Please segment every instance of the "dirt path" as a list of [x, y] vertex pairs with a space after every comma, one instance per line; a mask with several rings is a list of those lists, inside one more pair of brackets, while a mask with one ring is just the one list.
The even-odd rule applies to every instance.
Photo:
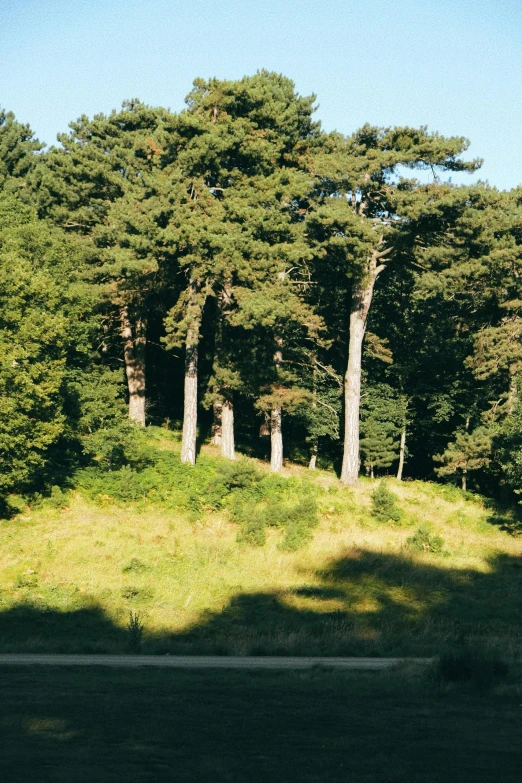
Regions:
[[318, 666], [328, 668], [338, 668], [356, 670], [380, 670], [390, 668], [405, 663], [428, 664], [433, 659], [425, 658], [356, 658], [322, 657], [268, 657], [188, 656], [116, 655], [83, 655], [47, 654], [0, 654], [0, 666], [30, 666], [35, 665], [58, 666], [102, 666], [134, 668], [144, 666], [163, 668], [199, 669], [206, 668], [233, 669], [308, 669]]

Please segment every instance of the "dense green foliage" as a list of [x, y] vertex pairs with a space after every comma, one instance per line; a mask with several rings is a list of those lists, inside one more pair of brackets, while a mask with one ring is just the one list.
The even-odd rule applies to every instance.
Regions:
[[[268, 441], [293, 459], [337, 467], [347, 431], [341, 424], [348, 344], [356, 351], [352, 320], [366, 295], [360, 405], [360, 457], [366, 473], [435, 477], [510, 496], [522, 489], [519, 386], [522, 369], [520, 264], [522, 260], [522, 189], [502, 193], [484, 183], [467, 187], [443, 181], [443, 173], [473, 172], [481, 162], [463, 160], [468, 141], [412, 128], [362, 128], [350, 136], [324, 132], [313, 118], [314, 97], [300, 97], [286, 77], [264, 71], [237, 81], [197, 80], [180, 114], [129, 100], [109, 115], [83, 116], [59, 137], [60, 145], [44, 152], [28, 127], [3, 110], [0, 114], [0, 391], [0, 491], [64, 484], [73, 473], [93, 492], [132, 500], [164, 489], [160, 475], [166, 475], [174, 495], [178, 481], [184, 484], [181, 505], [198, 513], [193, 475], [176, 463], [148, 460], [137, 424], [183, 422], [182, 462], [195, 462], [197, 426], [200, 439], [212, 430], [226, 457], [234, 458], [234, 438], [247, 453], [266, 457]], [[213, 490], [200, 495], [225, 505], [240, 525], [239, 540], [262, 544], [267, 526], [286, 526], [286, 548], [305, 541], [316, 520], [313, 498], [303, 487], [294, 499], [261, 492], [262, 483], [240, 462], [228, 479], [212, 476]], [[395, 521], [396, 515], [381, 489], [375, 502]], [[417, 169], [433, 174], [428, 184], [410, 177]]]
[[403, 514], [397, 503], [397, 496], [387, 487], [385, 482], [381, 481], [378, 486], [372, 494], [372, 514], [378, 521], [384, 524], [391, 523], [399, 524], [403, 518]]

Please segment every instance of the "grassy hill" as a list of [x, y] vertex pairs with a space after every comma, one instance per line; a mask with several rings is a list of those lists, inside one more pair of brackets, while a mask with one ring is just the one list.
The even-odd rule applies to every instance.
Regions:
[[372, 510], [372, 496], [378, 483], [363, 479], [355, 490], [342, 487], [333, 474], [289, 465], [283, 478], [269, 476], [265, 465], [248, 459], [231, 466], [222, 462], [211, 447], [204, 447], [195, 469], [180, 465], [177, 455], [179, 444], [176, 434], [153, 428], [147, 434], [149, 460], [138, 470], [125, 469], [104, 474], [90, 469], [72, 477], [70, 489], [58, 489], [28, 506], [22, 498], [11, 499], [19, 512], [0, 522], [0, 652], [124, 652], [132, 648], [157, 654], [174, 653], [376, 655], [434, 655], [458, 643], [481, 644], [514, 658], [522, 638], [522, 548], [513, 515], [500, 515], [488, 501], [437, 483], [387, 481], [401, 511], [399, 520], [379, 521]]

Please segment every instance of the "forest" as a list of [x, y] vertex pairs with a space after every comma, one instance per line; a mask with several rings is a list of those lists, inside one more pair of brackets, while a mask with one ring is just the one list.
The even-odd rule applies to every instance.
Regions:
[[316, 96], [299, 96], [291, 79], [262, 70], [236, 81], [196, 79], [180, 113], [129, 99], [108, 115], [81, 116], [45, 150], [30, 128], [6, 109], [0, 112], [0, 494], [42, 492], [63, 485], [78, 467], [95, 464], [101, 472], [143, 467], [142, 429], [149, 424], [181, 432], [181, 462], [195, 464], [200, 442], [210, 439], [230, 461], [238, 452], [268, 460], [273, 473], [281, 472], [284, 460], [335, 470], [345, 485], [356, 485], [359, 475], [438, 480], [512, 501], [522, 489], [522, 188], [502, 192], [484, 182], [460, 184], [480, 169], [481, 160], [467, 160], [468, 139], [444, 136], [425, 127], [363, 127], [350, 135], [324, 131], [314, 117]]

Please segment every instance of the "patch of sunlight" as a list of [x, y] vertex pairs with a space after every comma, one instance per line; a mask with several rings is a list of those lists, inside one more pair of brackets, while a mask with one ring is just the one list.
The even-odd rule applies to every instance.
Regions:
[[[427, 595], [420, 598], [410, 591], [401, 587], [393, 587], [386, 590], [386, 596], [393, 601], [394, 604], [406, 607], [411, 611], [421, 613], [425, 610], [426, 604], [426, 598], [428, 598], [431, 605], [434, 600], [434, 594], [430, 593]], [[443, 600], [441, 593], [439, 600]]]
[[342, 600], [329, 598], [325, 599], [320, 597], [297, 595], [288, 592], [284, 597], [284, 603], [290, 607], [302, 611], [313, 611], [319, 614], [335, 612], [341, 612], [346, 610], [346, 605]]
[[367, 614], [372, 613], [376, 613], [382, 610], [382, 603], [376, 597], [372, 596], [366, 596], [353, 603], [350, 607], [351, 611], [358, 613], [363, 613]]
[[27, 733], [32, 734], [42, 735], [56, 739], [63, 740], [68, 740], [73, 738], [78, 735], [77, 731], [67, 730], [67, 723], [64, 719], [48, 718], [35, 718], [26, 722], [25, 726]]

